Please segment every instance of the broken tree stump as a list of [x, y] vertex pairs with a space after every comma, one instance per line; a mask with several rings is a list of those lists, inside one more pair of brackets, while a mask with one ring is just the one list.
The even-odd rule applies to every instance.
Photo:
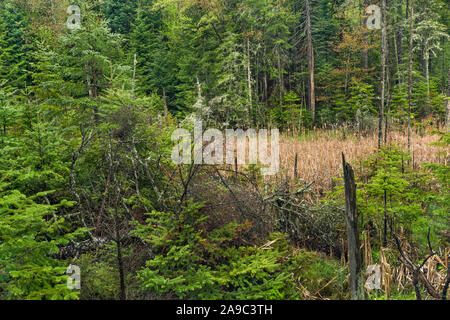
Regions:
[[342, 152], [343, 168], [345, 187], [345, 205], [347, 226], [348, 248], [348, 254], [350, 273], [351, 300], [365, 300], [364, 282], [364, 278], [362, 264], [362, 259], [360, 249], [360, 236], [358, 228], [358, 217], [356, 199], [356, 187], [353, 168], [347, 163], [346, 163], [344, 154]]

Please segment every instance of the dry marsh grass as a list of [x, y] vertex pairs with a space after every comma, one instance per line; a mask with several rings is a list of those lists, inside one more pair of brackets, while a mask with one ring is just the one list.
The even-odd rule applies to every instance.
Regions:
[[[315, 190], [331, 190], [333, 177], [341, 177], [342, 165], [342, 152], [344, 152], [346, 158], [354, 167], [355, 171], [361, 169], [359, 160], [375, 153], [378, 145], [378, 138], [376, 135], [362, 136], [359, 139], [353, 135], [343, 137], [341, 133], [333, 131], [319, 131], [319, 130], [306, 137], [288, 137], [284, 136], [280, 137], [280, 172], [277, 177], [288, 177], [293, 178], [294, 170], [295, 156], [298, 152], [297, 178], [302, 179], [308, 182], [315, 181]], [[413, 133], [411, 141], [412, 145], [413, 160], [416, 167], [424, 162], [437, 163], [447, 163], [448, 157], [448, 150], [440, 147], [429, 145], [438, 141], [440, 136], [429, 133], [424, 135], [420, 135]], [[391, 132], [389, 136], [389, 143], [400, 145], [406, 150], [407, 148], [407, 137], [404, 133], [396, 132]], [[447, 156], [440, 154], [443, 150]]]

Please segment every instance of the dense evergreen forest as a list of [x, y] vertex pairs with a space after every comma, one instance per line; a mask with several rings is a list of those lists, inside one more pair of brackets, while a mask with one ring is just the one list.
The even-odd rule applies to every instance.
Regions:
[[[0, 300], [52, 299], [121, 300], [203, 299], [208, 300], [336, 300], [359, 299], [382, 300], [446, 300], [450, 279], [449, 151], [450, 97], [450, 6], [446, 0], [25, 0], [0, 0]], [[273, 175], [263, 174], [264, 164], [237, 161], [258, 148], [250, 143], [247, 151], [232, 150], [222, 165], [173, 161], [176, 130], [194, 131], [199, 121], [204, 129], [271, 131], [272, 159], [279, 150], [279, 167]], [[190, 157], [191, 144], [184, 145]]]

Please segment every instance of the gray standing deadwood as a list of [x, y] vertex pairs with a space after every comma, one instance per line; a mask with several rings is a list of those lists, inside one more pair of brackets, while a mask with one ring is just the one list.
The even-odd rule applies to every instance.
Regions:
[[310, 107], [313, 123], [315, 120], [316, 107], [315, 104], [315, 85], [314, 74], [315, 70], [314, 55], [314, 49], [312, 41], [311, 25], [311, 21], [310, 6], [309, 0], [306, 0], [305, 4], [306, 6], [306, 21], [307, 43], [308, 66], [309, 72], [309, 85], [310, 83], [309, 89]]
[[[412, 91], [413, 69], [413, 38], [414, 16], [414, 0], [409, 0], [411, 1], [410, 6], [410, 26], [409, 49], [409, 67], [408, 90], [408, 143], [407, 141], [408, 147], [408, 152], [411, 152], [411, 118], [412, 96]], [[408, 163], [410, 162], [408, 159]]]
[[378, 139], [378, 148], [381, 148], [383, 140], [383, 123], [385, 104], [386, 80], [386, 71], [387, 49], [387, 30], [386, 7], [386, 0], [382, 0], [382, 17], [383, 21], [382, 26], [382, 33], [381, 56], [381, 79], [380, 87], [381, 85], [380, 96], [379, 122]]
[[362, 265], [362, 259], [360, 251], [360, 236], [358, 228], [358, 218], [356, 200], [356, 187], [353, 168], [347, 163], [346, 163], [344, 154], [342, 154], [343, 168], [345, 187], [345, 202], [347, 226], [348, 248], [348, 253], [350, 272], [351, 300], [365, 300], [364, 279]]

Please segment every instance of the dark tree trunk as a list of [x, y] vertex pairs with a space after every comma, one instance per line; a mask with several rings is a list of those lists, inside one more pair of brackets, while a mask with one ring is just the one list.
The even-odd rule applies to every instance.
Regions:
[[308, 50], [307, 48], [308, 56], [309, 80], [309, 96], [310, 100], [309, 103], [313, 121], [314, 123], [315, 117], [315, 113], [316, 109], [315, 102], [315, 88], [314, 71], [315, 67], [314, 58], [314, 50], [312, 41], [311, 28], [311, 23], [310, 4], [309, 0], [306, 0], [306, 14], [307, 42]]
[[381, 81], [380, 100], [379, 119], [378, 142], [378, 147], [381, 148], [383, 141], [383, 123], [385, 104], [385, 99], [386, 77], [386, 68], [387, 46], [387, 30], [386, 7], [386, 0], [382, 0], [382, 34], [381, 57]]
[[412, 84], [413, 62], [413, 36], [414, 14], [414, 0], [410, 0], [410, 25], [409, 52], [409, 68], [408, 91], [408, 144], [408, 152], [412, 151], [411, 150], [411, 123], [412, 91]]
[[362, 266], [362, 259], [360, 251], [360, 236], [358, 228], [358, 219], [356, 199], [356, 187], [353, 168], [347, 163], [346, 163], [344, 154], [342, 154], [343, 168], [345, 187], [345, 202], [347, 226], [348, 246], [348, 253], [350, 272], [350, 278], [351, 296], [352, 300], [365, 300], [364, 282]]
[[[397, 31], [396, 38], [396, 44], [398, 56], [397, 59], [398, 64], [401, 65], [403, 61], [403, 51], [402, 44], [403, 40], [402, 29], [400, 26]], [[399, 5], [398, 8], [398, 14], [401, 21], [403, 18], [403, 10], [402, 12], [403, 6], [403, 0], [401, 0]]]

